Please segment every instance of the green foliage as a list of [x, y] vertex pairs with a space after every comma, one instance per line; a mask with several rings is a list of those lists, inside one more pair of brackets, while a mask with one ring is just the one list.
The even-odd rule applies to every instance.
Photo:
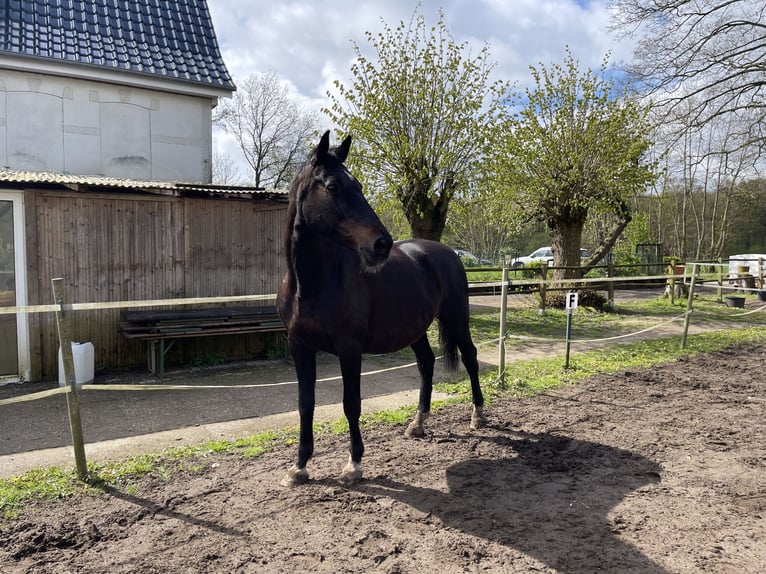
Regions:
[[402, 22], [394, 29], [384, 24], [383, 31], [377, 34], [367, 33], [366, 37], [376, 54], [376, 59], [368, 59], [358, 45], [354, 44], [355, 60], [351, 70], [354, 80], [351, 86], [335, 81], [336, 93], [328, 92], [333, 105], [324, 110], [342, 131], [353, 134], [357, 143], [347, 163], [371, 195], [395, 199], [401, 205], [414, 237], [424, 237], [438, 240], [443, 232], [450, 202], [459, 190], [470, 189], [473, 178], [480, 171], [483, 148], [487, 140], [487, 128], [499, 104], [499, 96], [489, 97], [494, 90], [488, 81], [492, 66], [488, 63], [489, 49], [485, 46], [475, 58], [468, 57], [468, 44], [456, 44], [448, 32], [442, 11], [436, 26], [428, 27], [423, 16], [415, 13], [408, 25]]
[[[499, 189], [503, 189], [507, 201], [540, 221], [545, 221], [552, 233], [552, 244], [563, 248], [554, 250], [557, 266], [578, 266], [582, 230], [589, 213], [601, 211], [615, 215], [622, 227], [630, 220], [629, 199], [644, 190], [655, 178], [652, 166], [645, 160], [650, 144], [649, 136], [648, 107], [632, 100], [610, 80], [606, 78], [606, 59], [598, 75], [589, 69], [583, 74], [569, 51], [563, 65], [530, 67], [536, 87], [510, 96], [511, 110], [504, 121], [493, 161]], [[616, 237], [621, 229], [617, 226], [612, 235]]]
[[195, 367], [207, 365], [216, 365], [226, 363], [226, 355], [221, 352], [207, 352], [207, 353], [193, 357], [189, 363], [191, 366]]
[[482, 267], [481, 263], [477, 260], [473, 258], [465, 256], [461, 256], [460, 259], [464, 267], [467, 268]]
[[522, 269], [522, 277], [526, 279], [540, 279], [543, 266], [547, 264], [543, 261], [538, 260], [534, 260], [524, 265]]

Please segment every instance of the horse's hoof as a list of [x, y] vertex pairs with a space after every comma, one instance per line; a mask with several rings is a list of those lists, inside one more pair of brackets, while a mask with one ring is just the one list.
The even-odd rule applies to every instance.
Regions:
[[280, 485], [289, 488], [295, 487], [309, 481], [309, 475], [306, 468], [299, 468], [296, 466], [292, 466], [280, 482]]
[[487, 419], [483, 412], [483, 408], [481, 407], [474, 406], [473, 409], [470, 427], [473, 431], [487, 426]]
[[424, 413], [419, 410], [415, 413], [415, 417], [405, 431], [404, 436], [407, 438], [420, 438], [425, 437], [425, 431], [424, 424], [428, 417], [429, 413]]
[[339, 478], [339, 482], [345, 486], [349, 486], [358, 483], [362, 477], [362, 468], [360, 463], [356, 463], [350, 460], [349, 461], [343, 470]]
[[406, 429], [404, 433], [405, 438], [423, 438], [425, 435], [425, 430], [422, 424], [417, 421], [413, 421]]

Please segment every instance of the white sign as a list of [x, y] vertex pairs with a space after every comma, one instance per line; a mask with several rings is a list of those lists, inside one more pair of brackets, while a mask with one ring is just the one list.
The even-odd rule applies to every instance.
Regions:
[[567, 292], [566, 303], [566, 310], [571, 312], [577, 308], [578, 304], [578, 293], [574, 291]]

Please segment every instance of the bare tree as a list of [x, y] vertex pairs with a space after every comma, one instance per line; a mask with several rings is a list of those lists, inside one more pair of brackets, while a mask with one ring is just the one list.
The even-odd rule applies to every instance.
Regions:
[[[658, 147], [666, 146], [668, 137], [674, 141], [664, 155], [664, 178], [651, 197], [655, 206], [650, 212], [658, 214], [657, 223], [666, 229], [665, 241], [672, 253], [684, 258], [705, 259], [722, 256], [729, 233], [733, 225], [733, 206], [743, 192], [742, 182], [754, 176], [753, 166], [756, 159], [757, 149], [753, 146], [740, 146], [742, 138], [741, 118], [731, 115], [711, 119], [704, 127], [697, 129], [684, 129], [670, 122], [657, 129]], [[676, 138], [680, 131], [683, 137]]]
[[754, 0], [613, 0], [614, 28], [624, 34], [637, 36], [639, 40], [634, 56], [636, 61], [627, 69], [645, 87], [645, 93], [653, 95], [656, 110], [662, 108], [682, 119], [681, 127], [695, 129], [720, 116], [740, 116], [746, 112], [752, 121], [739, 124], [741, 137], [731, 140], [738, 145], [763, 145], [766, 120], [766, 10], [763, 2]]
[[304, 160], [311, 140], [320, 127], [319, 114], [301, 107], [290, 96], [288, 86], [273, 73], [249, 75], [240, 85], [232, 99], [222, 101], [213, 120], [226, 131], [234, 136], [252, 170], [251, 183], [256, 187], [280, 188], [288, 186], [297, 168]]
[[212, 161], [212, 179], [213, 183], [223, 185], [235, 185], [241, 182], [241, 175], [234, 161], [228, 153], [214, 151]]

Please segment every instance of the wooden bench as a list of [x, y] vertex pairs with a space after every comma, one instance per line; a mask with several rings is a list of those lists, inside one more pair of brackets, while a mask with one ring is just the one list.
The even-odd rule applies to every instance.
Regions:
[[[123, 311], [119, 326], [125, 338], [147, 341], [147, 359], [149, 371], [159, 376], [164, 373], [164, 355], [176, 339], [183, 338], [232, 334], [244, 334], [262, 332], [275, 332], [285, 330], [284, 325], [279, 317], [275, 306], [247, 306], [243, 307], [224, 307], [197, 309]], [[172, 340], [166, 348], [165, 340]]]

